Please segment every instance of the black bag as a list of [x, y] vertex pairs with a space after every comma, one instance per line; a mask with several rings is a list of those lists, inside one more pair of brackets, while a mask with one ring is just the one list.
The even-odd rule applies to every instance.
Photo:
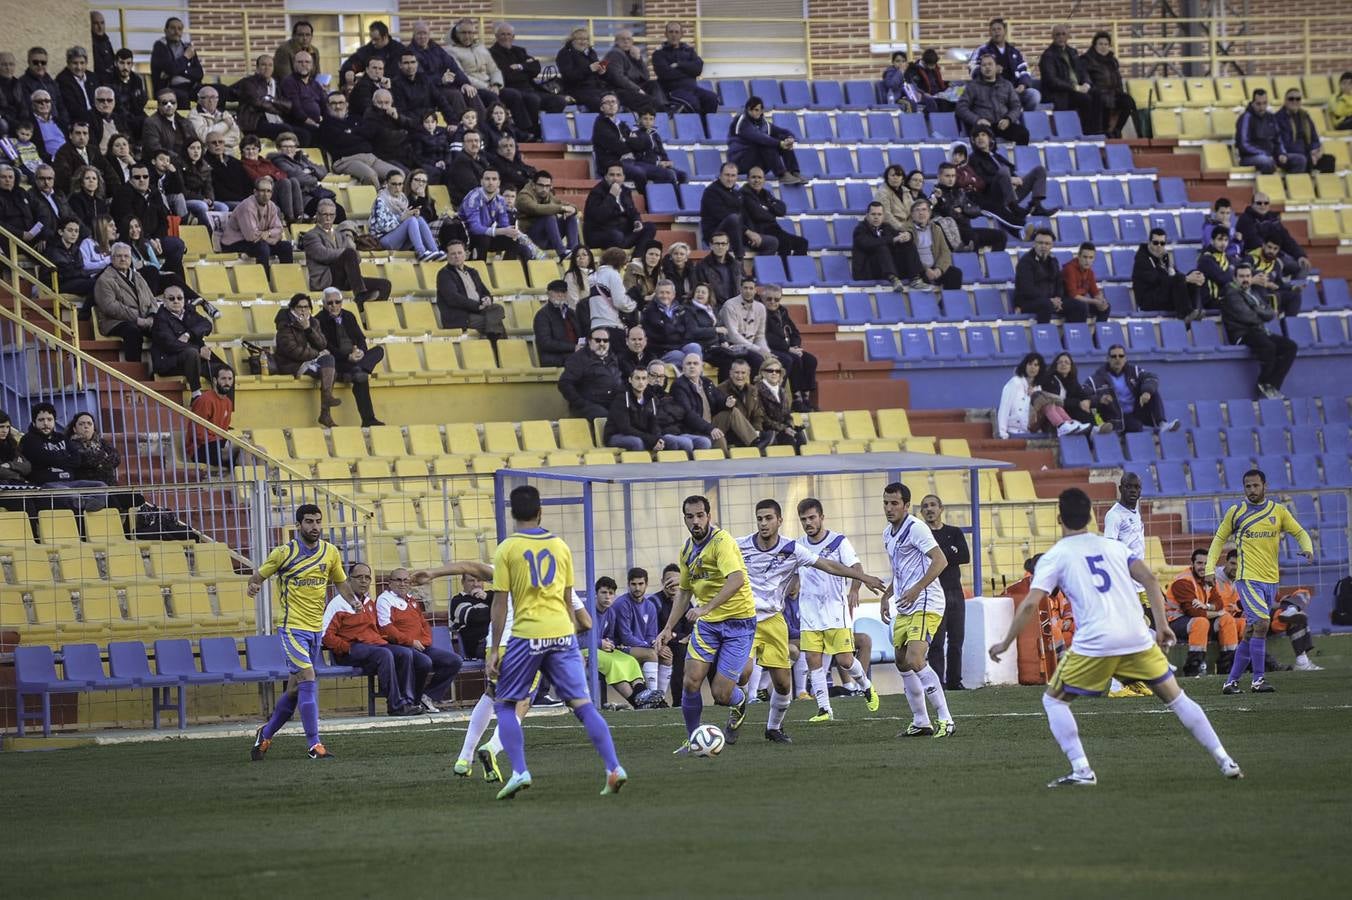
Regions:
[[1352, 575], [1339, 580], [1334, 589], [1334, 605], [1331, 618], [1334, 625], [1352, 626]]
[[264, 352], [262, 348], [248, 341], [242, 341], [242, 347], [246, 351], [247, 356], [244, 361], [245, 367], [248, 373], [255, 376], [262, 375]]
[[137, 508], [135, 522], [135, 537], [144, 540], [171, 541], [195, 541], [195, 536], [192, 530], [172, 513], [147, 502]]

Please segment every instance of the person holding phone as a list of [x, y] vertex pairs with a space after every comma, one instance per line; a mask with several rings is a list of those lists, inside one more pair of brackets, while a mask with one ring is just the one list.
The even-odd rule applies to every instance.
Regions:
[[421, 205], [415, 206], [404, 192], [405, 176], [402, 171], [396, 170], [386, 175], [382, 191], [378, 193], [370, 214], [369, 226], [371, 234], [388, 250], [412, 249], [417, 253], [420, 261], [437, 261], [446, 259], [446, 254], [438, 250], [428, 223], [421, 217]]

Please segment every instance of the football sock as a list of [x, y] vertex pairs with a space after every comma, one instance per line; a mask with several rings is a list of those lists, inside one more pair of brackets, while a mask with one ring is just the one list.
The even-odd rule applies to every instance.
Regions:
[[1110, 682], [1109, 691], [1111, 693], [1117, 693], [1123, 689], [1123, 684], [1115, 678], [1111, 678]]
[[611, 734], [603, 718], [592, 703], [587, 703], [582, 706], [574, 709], [574, 714], [583, 725], [591, 742], [602, 759], [608, 772], [619, 767]]
[[1238, 681], [1248, 667], [1250, 660], [1250, 650], [1251, 640], [1241, 640], [1236, 650], [1234, 658], [1230, 672], [1228, 676], [1228, 681]]
[[521, 724], [515, 716], [515, 702], [505, 701], [496, 703], [495, 707], [498, 723], [497, 734], [501, 736], [503, 748], [507, 754], [514, 773], [527, 772], [524, 743], [524, 736]]
[[298, 700], [297, 705], [307, 741], [307, 746], [312, 747], [319, 743], [319, 709], [317, 700], [318, 686], [316, 680], [302, 681], [298, 687]]
[[788, 693], [782, 694], [772, 690], [767, 723], [767, 730], [776, 730], [780, 729], [792, 699], [792, 695]]
[[458, 759], [473, 760], [476, 748], [494, 714], [494, 700], [486, 693], [481, 695], [472, 712], [467, 724], [466, 734]]
[[763, 670], [759, 663], [753, 663], [752, 669], [749, 679], [745, 681], [745, 685], [750, 693], [754, 695], [761, 688], [761, 678]]
[[831, 711], [831, 707], [829, 695], [829, 687], [826, 676], [826, 663], [814, 671], [812, 679], [813, 687], [813, 692], [817, 702], [818, 708], [822, 710]]
[[937, 717], [942, 721], [953, 721], [947, 705], [946, 696], [942, 684], [937, 674], [931, 666], [927, 665], [916, 674], [924, 688], [925, 696], [934, 707]]
[[901, 673], [905, 695], [913, 716], [913, 723], [919, 726], [929, 726], [931, 722], [926, 706], [924, 688], [917, 674], [911, 671], [905, 671]]
[[641, 668], [647, 689], [657, 689], [658, 679], [658, 664], [654, 661], [650, 662], [643, 662]]
[[871, 681], [865, 673], [862, 665], [858, 658], [855, 658], [846, 673], [853, 681], [866, 691], [871, 687]]
[[1069, 704], [1044, 693], [1042, 697], [1042, 701], [1053, 736], [1069, 760], [1074, 771], [1078, 773], [1086, 773], [1091, 770], [1079, 738], [1077, 725]]
[[504, 748], [500, 725], [494, 729], [494, 731], [489, 740], [484, 746], [491, 753], [495, 755], [501, 752]]
[[1179, 696], [1166, 707], [1174, 712], [1182, 723], [1205, 749], [1209, 751], [1217, 762], [1222, 762], [1229, 758], [1203, 709], [1193, 700], [1181, 691]]
[[1266, 657], [1266, 637], [1259, 637], [1255, 636], [1250, 639], [1249, 643], [1253, 677], [1255, 681], [1262, 679], [1265, 673]]
[[699, 690], [693, 691], [683, 690], [681, 698], [681, 708], [688, 735], [692, 733], [700, 726], [703, 706], [703, 699], [702, 694]]
[[270, 740], [276, 733], [292, 716], [296, 710], [297, 696], [289, 692], [284, 692], [279, 699], [269, 720], [264, 726], [263, 737]]
[[1306, 653], [1303, 652], [1296, 655], [1296, 663], [1303, 666], [1308, 665], [1310, 662]]
[[672, 675], [672, 666], [658, 663], [656, 689], [665, 697], [669, 692]]
[[806, 682], [808, 671], [805, 654], [800, 653], [798, 659], [794, 662], [792, 670], [792, 692], [791, 696], [797, 696], [806, 691]]
[[744, 702], [747, 696], [744, 690], [738, 686], [734, 686], [730, 699], [729, 706], [737, 706]]

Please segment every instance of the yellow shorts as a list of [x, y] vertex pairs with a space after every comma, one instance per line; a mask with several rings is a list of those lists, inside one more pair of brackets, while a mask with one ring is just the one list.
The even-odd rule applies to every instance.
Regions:
[[922, 641], [929, 644], [942, 621], [942, 614], [925, 611], [894, 617], [892, 631], [894, 647], [901, 648], [911, 641]]
[[752, 647], [752, 657], [764, 668], [773, 668], [786, 669], [791, 668], [787, 623], [782, 613], [778, 613], [768, 618], [757, 622]]
[[800, 643], [801, 649], [806, 652], [817, 652], [830, 655], [853, 652], [855, 648], [852, 629], [847, 628], [834, 628], [822, 630], [805, 630], [801, 632]]
[[1142, 681], [1153, 685], [1172, 676], [1168, 660], [1158, 646], [1153, 645], [1149, 648], [1130, 654], [1101, 657], [1087, 657], [1068, 650], [1061, 659], [1049, 683], [1049, 688], [1076, 695], [1100, 695], [1106, 691], [1113, 677], [1123, 681]]

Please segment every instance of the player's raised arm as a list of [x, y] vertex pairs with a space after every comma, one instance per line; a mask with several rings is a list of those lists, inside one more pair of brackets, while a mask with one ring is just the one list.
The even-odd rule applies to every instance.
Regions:
[[819, 557], [812, 565], [819, 570], [863, 584], [875, 593], [880, 593], [886, 588], [886, 584], [879, 578], [864, 573], [859, 566], [847, 567], [835, 561]]
[[1040, 601], [1049, 595], [1041, 589], [1032, 589], [1019, 606], [1015, 613], [1005, 637], [989, 648], [989, 657], [997, 663], [1010, 646], [1036, 613]]
[[1134, 580], [1143, 587], [1149, 599], [1157, 642], [1166, 651], [1175, 644], [1177, 639], [1169, 625], [1167, 619], [1164, 594], [1157, 580], [1147, 564], [1138, 558], [1130, 560], [1129, 570]]
[[411, 580], [418, 585], [426, 585], [436, 578], [469, 574], [483, 581], [491, 581], [493, 574], [493, 566], [477, 561], [467, 560], [453, 562], [436, 568], [417, 570], [411, 573]]

